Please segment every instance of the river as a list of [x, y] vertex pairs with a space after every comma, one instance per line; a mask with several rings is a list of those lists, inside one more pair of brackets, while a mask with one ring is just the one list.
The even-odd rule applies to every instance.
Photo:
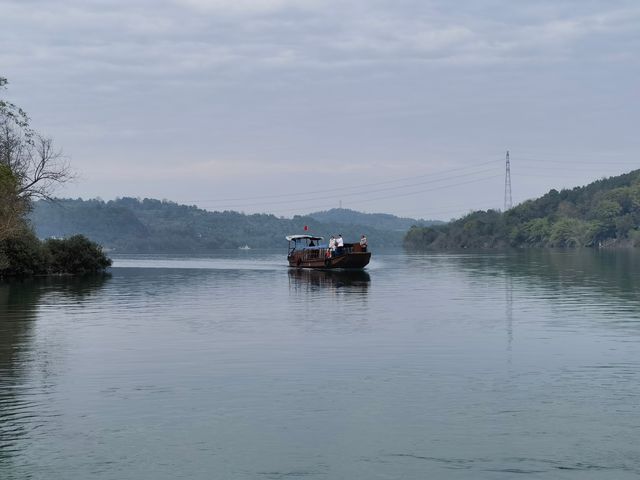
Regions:
[[283, 253], [252, 250], [223, 253], [206, 257], [117, 256], [110, 275], [83, 279], [47, 279], [0, 283], [0, 478], [4, 480], [135, 479], [506, 479], [518, 474], [542, 479], [637, 478], [640, 471], [640, 255], [633, 252], [543, 251], [444, 254], [411, 254], [400, 251], [375, 252], [368, 270], [357, 274], [288, 270]]

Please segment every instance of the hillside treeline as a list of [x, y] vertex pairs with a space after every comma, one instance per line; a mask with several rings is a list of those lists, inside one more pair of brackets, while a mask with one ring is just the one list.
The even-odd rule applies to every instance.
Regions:
[[234, 249], [248, 244], [251, 248], [282, 248], [286, 246], [285, 235], [303, 233], [305, 224], [310, 228], [309, 233], [325, 236], [341, 233], [347, 241], [357, 241], [363, 233], [367, 234], [371, 247], [401, 246], [405, 232], [380, 230], [364, 225], [320, 222], [308, 216], [297, 216], [291, 219], [278, 217], [268, 214], [245, 214], [231, 211], [213, 212], [164, 200], [127, 198], [120, 198], [113, 201], [72, 199], [59, 199], [53, 202], [36, 202], [30, 218], [40, 238], [63, 237], [76, 234], [86, 235], [112, 250], [124, 253], [201, 253], [222, 249]]
[[441, 226], [410, 229], [405, 238], [405, 245], [410, 248], [448, 249], [469, 248], [540, 247], [584, 247], [614, 245], [640, 245], [640, 169], [626, 174], [596, 181], [586, 186], [559, 191], [552, 190], [540, 198], [527, 201], [503, 213], [495, 210], [473, 212], [464, 217]]
[[378, 213], [365, 213], [343, 208], [334, 208], [329, 210], [316, 212], [307, 215], [316, 220], [326, 224], [336, 223], [346, 225], [352, 224], [357, 225], [370, 226], [379, 230], [400, 231], [404, 233], [409, 230], [412, 226], [427, 226], [439, 224], [443, 224], [445, 222], [433, 220], [421, 220], [404, 217], [398, 217], [392, 214]]

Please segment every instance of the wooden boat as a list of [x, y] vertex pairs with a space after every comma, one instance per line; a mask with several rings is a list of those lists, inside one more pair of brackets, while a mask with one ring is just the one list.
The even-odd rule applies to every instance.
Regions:
[[330, 269], [363, 269], [369, 262], [371, 257], [371, 253], [363, 249], [359, 243], [345, 243], [343, 247], [339, 247], [332, 251], [326, 244], [321, 244], [323, 237], [308, 235], [291, 235], [286, 237], [289, 243], [287, 259], [290, 267], [305, 268]]

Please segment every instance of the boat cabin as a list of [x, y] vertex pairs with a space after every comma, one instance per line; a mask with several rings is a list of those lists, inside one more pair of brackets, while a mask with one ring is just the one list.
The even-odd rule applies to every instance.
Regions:
[[308, 251], [318, 252], [321, 247], [327, 249], [329, 245], [321, 245], [323, 237], [308, 235], [290, 235], [285, 238], [289, 241], [288, 256], [289, 257], [294, 253]]
[[323, 237], [308, 235], [290, 235], [285, 237], [289, 243], [287, 258], [290, 266], [305, 268], [362, 268], [368, 264], [370, 259], [371, 253], [364, 250], [359, 243], [344, 243], [344, 246], [332, 249], [329, 248], [328, 244], [322, 244]]

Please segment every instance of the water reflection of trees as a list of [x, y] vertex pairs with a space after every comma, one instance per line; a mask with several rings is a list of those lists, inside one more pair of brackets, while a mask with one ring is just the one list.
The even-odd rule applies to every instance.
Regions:
[[[633, 250], [529, 250], [487, 254], [449, 256], [446, 261], [455, 261], [457, 267], [471, 278], [484, 283], [489, 279], [497, 285], [503, 282], [512, 283], [521, 300], [527, 298], [544, 298], [553, 305], [557, 305], [567, 316], [589, 305], [592, 312], [598, 312], [598, 318], [608, 327], [622, 327], [636, 331], [640, 328], [640, 278], [640, 253]], [[513, 298], [507, 286], [507, 317], [513, 321]]]
[[640, 255], [634, 251], [601, 251], [585, 249], [568, 251], [540, 250], [530, 250], [500, 254], [460, 256], [460, 267], [472, 274], [508, 276], [514, 279], [526, 280], [543, 287], [561, 288], [580, 287], [590, 287], [627, 298], [640, 299], [638, 288], [640, 284]]
[[[38, 315], [39, 307], [43, 296], [51, 294], [57, 296], [61, 302], [79, 302], [100, 290], [109, 277], [105, 275], [86, 277], [69, 277], [16, 280], [9, 282], [0, 282], [0, 474], [9, 462], [11, 457], [18, 453], [19, 442], [28, 438], [29, 433], [36, 427], [29, 421], [24, 420], [34, 408], [38, 408], [30, 394], [27, 375], [29, 364], [28, 359], [34, 356], [33, 333]], [[14, 477], [9, 474], [9, 478], [21, 478], [17, 472]]]

